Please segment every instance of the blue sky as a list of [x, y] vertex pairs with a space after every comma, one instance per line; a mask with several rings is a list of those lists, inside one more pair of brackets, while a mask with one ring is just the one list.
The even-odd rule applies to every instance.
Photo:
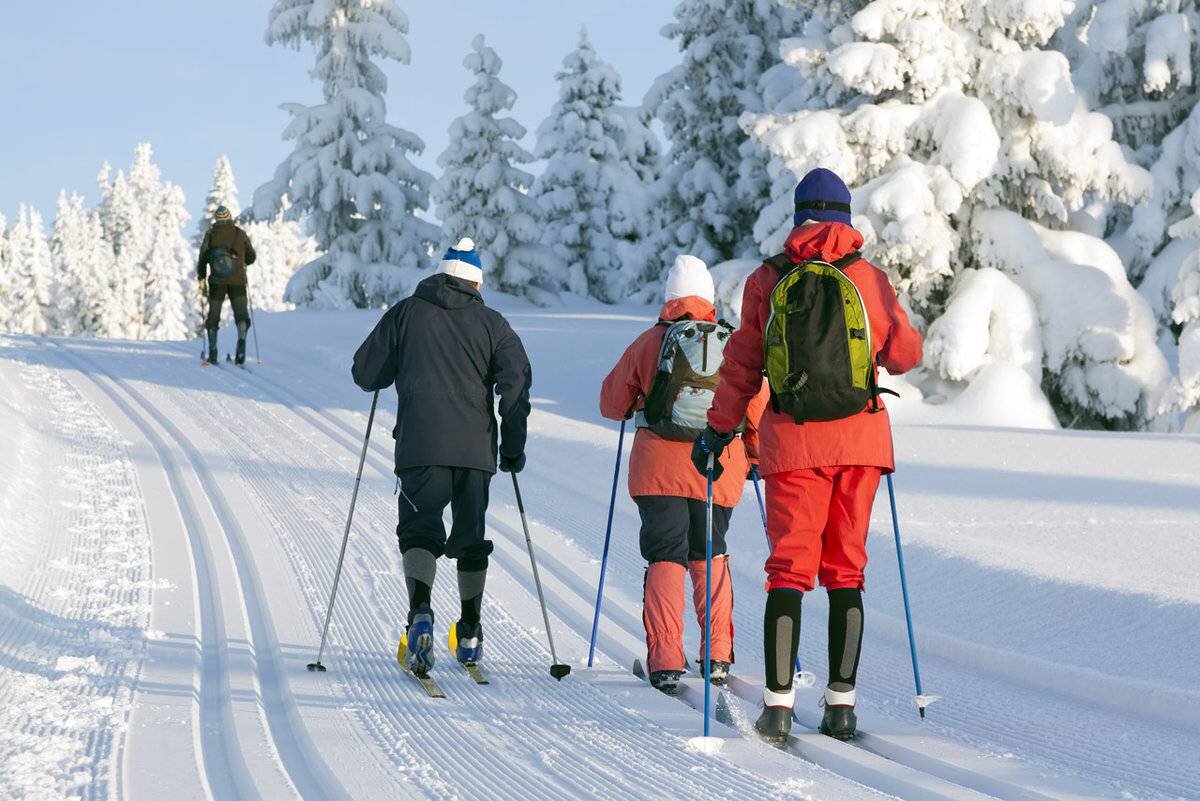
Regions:
[[[116, 168], [126, 167], [138, 141], [151, 141], [165, 176], [183, 187], [194, 215], [201, 206], [215, 158], [226, 152], [232, 160], [243, 204], [290, 150], [280, 136], [288, 118], [277, 106], [286, 101], [313, 103], [320, 99], [319, 86], [307, 76], [312, 52], [265, 46], [263, 39], [269, 0], [115, 0], [111, 2], [21, 3], [5, 10], [0, 32], [0, 73], [5, 76], [5, 111], [0, 117], [0, 211], [13, 220], [19, 201], [33, 203], [51, 223], [58, 189], [77, 190], [94, 202], [96, 174], [106, 159]], [[677, 62], [676, 44], [661, 37], [660, 28], [669, 21], [676, 0], [602, 0], [598, 2], [450, 0], [398, 0], [410, 19], [411, 66], [387, 63], [389, 121], [419, 133], [428, 147], [417, 163], [437, 175], [435, 160], [445, 145], [448, 123], [466, 109], [461, 97], [471, 78], [460, 63], [475, 33], [483, 32], [504, 61], [501, 77], [519, 93], [513, 115], [532, 131], [546, 115], [555, 98], [554, 74], [585, 24], [596, 48], [623, 76], [626, 103], [638, 103], [653, 79]]]

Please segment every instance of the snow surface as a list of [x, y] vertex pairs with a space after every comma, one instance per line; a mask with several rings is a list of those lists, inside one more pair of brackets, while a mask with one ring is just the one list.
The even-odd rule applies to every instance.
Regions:
[[[866, 737], [858, 747], [804, 734], [787, 753], [765, 747], [736, 728], [713, 725], [725, 747], [712, 757], [687, 748], [701, 731], [699, 684], [689, 684], [681, 701], [663, 697], [629, 675], [627, 666], [642, 653], [637, 511], [622, 489], [618, 496], [596, 668], [584, 667], [617, 432], [595, 412], [599, 380], [655, 314], [653, 307], [580, 305], [549, 310], [501, 298], [536, 367], [528, 469], [520, 476], [560, 656], [575, 671], [555, 683], [509, 478], [497, 475], [487, 524], [496, 547], [484, 608], [490, 687], [478, 687], [444, 658], [435, 671], [449, 698], [431, 701], [394, 665], [393, 650], [406, 610], [390, 464], [394, 395], [381, 397], [322, 675], [303, 670], [315, 653], [370, 400], [348, 380], [349, 358], [379, 312], [288, 312], [258, 317], [265, 365], [200, 369], [198, 344], [0, 339], [0, 402], [8, 412], [0, 441], [0, 798], [498, 798], [1128, 798], [1200, 798], [1200, 692], [1197, 688], [1200, 550], [1200, 438], [1027, 430], [956, 425], [956, 411], [906, 398], [897, 404], [898, 498], [926, 692], [944, 696], [918, 724], [886, 498], [881, 495], [873, 518], [859, 706]], [[736, 591], [737, 676], [725, 704], [743, 727], [761, 678], [762, 563], [766, 548], [753, 493], [747, 491], [729, 534]], [[980, 331], [962, 368], [1008, 369], [1030, 378], [1018, 331]], [[805, 667], [824, 679], [825, 598], [810, 595], [800, 651]], [[441, 567], [433, 598], [441, 628], [458, 609], [452, 569]], [[797, 712], [813, 719], [818, 690], [800, 690]], [[999, 298], [1008, 284], [996, 275], [977, 291]], [[688, 653], [696, 649], [696, 626], [689, 620]]]

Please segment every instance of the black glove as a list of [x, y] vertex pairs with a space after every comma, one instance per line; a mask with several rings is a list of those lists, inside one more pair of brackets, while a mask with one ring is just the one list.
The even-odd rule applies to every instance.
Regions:
[[758, 464], [752, 463], [749, 468], [747, 476], [747, 480], [757, 482], [760, 478]]
[[526, 463], [526, 456], [522, 453], [515, 457], [511, 457], [501, 454], [499, 458], [499, 467], [502, 472], [519, 473], [523, 470]]
[[707, 476], [709, 455], [713, 456], [713, 481], [718, 480], [723, 473], [723, 467], [720, 462], [719, 458], [724, 449], [733, 439], [733, 434], [720, 434], [709, 425], [694, 441], [691, 458], [696, 468], [702, 476]]

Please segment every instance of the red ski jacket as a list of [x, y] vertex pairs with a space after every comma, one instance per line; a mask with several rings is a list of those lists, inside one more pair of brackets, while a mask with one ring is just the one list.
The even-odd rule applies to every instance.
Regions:
[[[790, 417], [777, 413], [768, 406], [760, 423], [760, 471], [763, 475], [808, 468], [854, 465], [877, 466], [890, 473], [894, 468], [893, 444], [887, 410], [871, 413], [866, 410], [845, 419], [797, 424]], [[728, 432], [738, 425], [763, 382], [765, 325], [770, 313], [770, 294], [781, 276], [775, 268], [765, 263], [748, 277], [743, 296], [741, 325], [726, 346], [720, 384], [707, 420], [717, 432]], [[844, 270], [861, 294], [869, 317], [875, 362], [894, 375], [914, 368], [922, 359], [922, 339], [910, 322], [884, 272], [861, 259]], [[792, 230], [785, 245], [785, 253], [796, 263], [815, 258], [831, 262], [861, 248], [863, 235], [846, 224], [811, 222]]]

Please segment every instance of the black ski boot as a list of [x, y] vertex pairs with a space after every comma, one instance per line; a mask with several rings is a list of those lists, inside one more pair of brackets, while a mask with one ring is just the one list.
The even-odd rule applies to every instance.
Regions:
[[652, 686], [664, 693], [670, 695], [675, 695], [678, 691], [678, 684], [682, 676], [682, 671], [662, 670], [651, 672], [649, 679]]
[[217, 341], [217, 331], [210, 331], [208, 337], [208, 353], [207, 360], [210, 365], [214, 365], [218, 363]]
[[246, 341], [243, 337], [237, 340], [235, 355], [235, 364], [242, 365], [245, 363]]
[[788, 707], [776, 706], [764, 706], [761, 714], [755, 724], [755, 729], [762, 738], [769, 743], [778, 746], [784, 745], [790, 733], [792, 722], [792, 709]]
[[[719, 660], [712, 660], [710, 664], [710, 670], [709, 679], [712, 684], [716, 686], [725, 686], [729, 678], [731, 663]], [[697, 660], [698, 666], [703, 676], [703, 660]]]
[[842, 741], [852, 740], [856, 735], [856, 727], [857, 721], [853, 706], [841, 705], [826, 705], [823, 717], [819, 729], [820, 733]]

